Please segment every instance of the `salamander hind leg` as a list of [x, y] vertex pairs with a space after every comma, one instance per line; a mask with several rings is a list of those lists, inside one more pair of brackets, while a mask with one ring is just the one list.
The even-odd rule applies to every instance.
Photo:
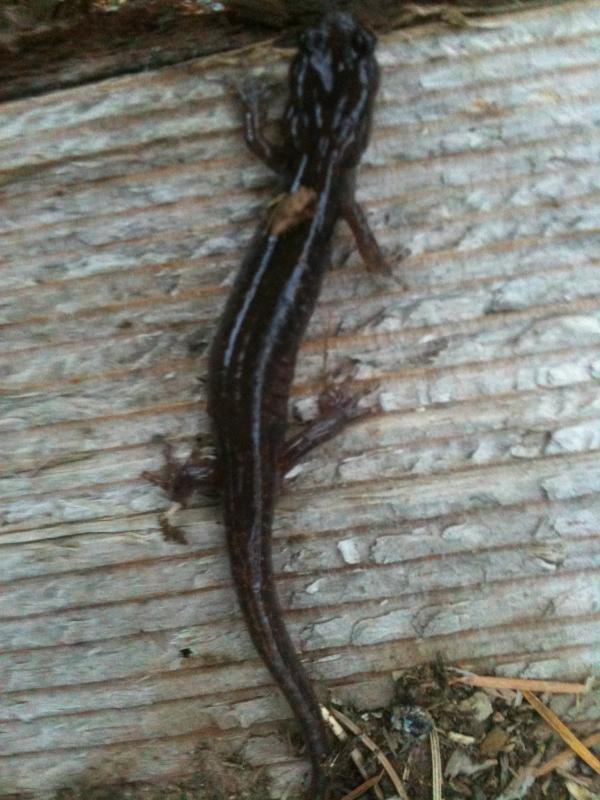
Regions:
[[365, 393], [349, 393], [349, 382], [336, 386], [329, 387], [319, 396], [319, 414], [316, 419], [306, 424], [301, 431], [285, 442], [279, 461], [279, 474], [281, 479], [314, 448], [324, 443], [335, 436], [349, 424], [359, 419], [370, 416], [380, 410], [374, 407], [360, 408], [359, 403]]
[[174, 454], [173, 446], [167, 442], [164, 447], [164, 463], [161, 469], [156, 471], [145, 471], [141, 474], [142, 478], [161, 487], [173, 501], [185, 506], [194, 492], [210, 495], [217, 494], [220, 479], [215, 459], [200, 454], [197, 447], [193, 448], [188, 458], [183, 462], [179, 461]]

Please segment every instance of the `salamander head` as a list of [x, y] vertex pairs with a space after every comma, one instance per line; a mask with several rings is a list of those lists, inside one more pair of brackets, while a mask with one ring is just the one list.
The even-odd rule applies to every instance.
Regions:
[[332, 12], [325, 15], [318, 24], [304, 31], [300, 36], [299, 49], [290, 69], [290, 94], [285, 119], [289, 143], [298, 155], [327, 159], [335, 158], [344, 167], [357, 164], [368, 142], [373, 104], [378, 85], [379, 71], [374, 55], [376, 40], [350, 13]]

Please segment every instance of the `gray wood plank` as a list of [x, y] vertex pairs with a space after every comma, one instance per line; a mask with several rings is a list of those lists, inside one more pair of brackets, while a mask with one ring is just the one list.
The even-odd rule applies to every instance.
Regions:
[[[275, 520], [275, 567], [289, 628], [321, 691], [352, 692], [369, 680], [385, 701], [392, 672], [442, 654], [451, 661], [528, 677], [585, 678], [600, 659], [600, 614], [595, 593], [600, 563], [600, 131], [600, 14], [592, 1], [493, 19], [491, 28], [456, 31], [435, 28], [384, 37], [378, 51], [384, 74], [373, 140], [360, 171], [360, 195], [394, 270], [395, 281], [376, 281], [364, 273], [349, 234], [341, 225], [335, 239], [332, 268], [300, 354], [292, 404], [299, 418], [310, 418], [327, 372], [339, 369], [378, 400], [382, 411], [314, 453], [288, 478]], [[4, 104], [0, 132], [0, 453], [0, 675], [0, 796], [28, 791], [41, 798], [48, 790], [86, 778], [152, 780], [193, 771], [196, 748], [211, 743], [270, 771], [275, 797], [300, 781], [303, 767], [284, 739], [289, 712], [248, 640], [230, 583], [218, 505], [204, 498], [174, 516], [188, 543], [165, 541], [158, 519], [169, 503], [138, 475], [160, 463], [160, 436], [167, 437], [184, 456], [198, 432], [210, 442], [205, 400], [206, 347], [257, 217], [276, 190], [272, 177], [246, 153], [227, 80], [245, 70], [283, 81], [289, 51], [256, 52], [205, 59]]]

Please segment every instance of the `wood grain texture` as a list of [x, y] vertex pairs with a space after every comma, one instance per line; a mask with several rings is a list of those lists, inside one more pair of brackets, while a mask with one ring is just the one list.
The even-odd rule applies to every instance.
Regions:
[[[490, 28], [389, 35], [378, 49], [383, 75], [374, 137], [360, 173], [360, 195], [397, 278], [383, 283], [364, 273], [347, 230], [339, 225], [330, 272], [299, 361], [293, 403], [299, 417], [309, 417], [326, 374], [340, 369], [381, 401], [382, 412], [315, 452], [289, 480], [276, 513], [274, 554], [281, 597], [292, 634], [322, 690], [387, 698], [391, 671], [443, 654], [449, 660], [523, 676], [581, 678], [598, 669], [600, 654], [600, 170], [600, 14], [594, 1], [499, 18]], [[0, 445], [2, 466], [0, 548], [0, 797], [20, 791], [41, 798], [50, 789], [84, 779], [152, 780], [189, 773], [197, 749], [215, 745], [271, 772], [275, 794], [300, 779], [302, 768], [282, 736], [290, 715], [256, 656], [239, 616], [229, 577], [218, 504], [204, 499], [173, 517], [188, 544], [165, 541], [158, 519], [168, 504], [160, 491], [139, 479], [142, 470], [159, 466], [162, 435], [187, 454], [195, 434], [208, 435], [203, 377], [212, 329], [259, 214], [276, 191], [271, 175], [245, 151], [228, 81], [247, 72], [282, 81], [288, 53], [259, 50], [193, 62], [2, 105], [0, 136]]]

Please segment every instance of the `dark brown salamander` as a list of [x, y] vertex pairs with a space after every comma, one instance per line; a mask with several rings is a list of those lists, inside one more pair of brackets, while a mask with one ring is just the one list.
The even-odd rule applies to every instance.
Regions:
[[328, 262], [329, 243], [338, 217], [344, 218], [353, 230], [359, 250], [370, 269], [386, 269], [363, 212], [354, 199], [355, 171], [369, 138], [372, 108], [378, 85], [378, 68], [374, 56], [375, 38], [349, 13], [333, 12], [301, 35], [298, 52], [290, 67], [288, 103], [283, 120], [283, 144], [275, 148], [262, 135], [263, 108], [256, 95], [244, 98], [246, 139], [253, 152], [287, 179], [287, 190], [259, 230], [244, 261], [218, 327], [211, 349], [208, 385], [208, 407], [216, 442], [217, 466], [212, 470], [191, 460], [179, 468], [171, 460], [164, 471], [149, 477], [169, 490], [172, 497], [182, 500], [207, 479], [215, 479], [221, 492], [233, 580], [252, 640], [288, 701], [301, 726], [312, 764], [311, 800], [320, 800], [328, 794], [324, 764], [330, 746], [317, 699], [286, 629], [274, 584], [271, 557], [271, 531], [274, 505], [282, 476], [301, 456], [360, 414], [353, 399], [330, 396], [321, 418], [286, 443], [288, 399], [300, 342], [315, 305]]

